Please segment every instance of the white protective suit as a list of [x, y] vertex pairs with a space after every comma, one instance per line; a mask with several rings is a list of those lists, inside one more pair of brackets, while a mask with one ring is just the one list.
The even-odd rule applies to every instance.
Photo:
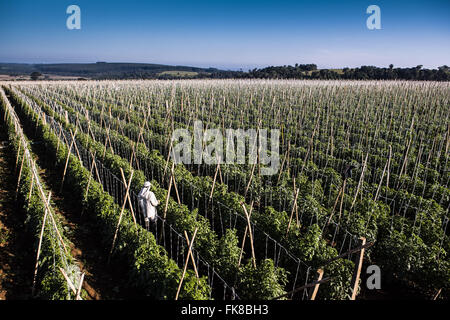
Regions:
[[151, 190], [150, 192], [150, 186], [144, 186], [141, 190], [138, 195], [139, 201], [139, 205], [144, 216], [146, 222], [146, 224], [148, 220], [155, 222], [157, 212], [156, 207], [159, 203], [155, 195]]

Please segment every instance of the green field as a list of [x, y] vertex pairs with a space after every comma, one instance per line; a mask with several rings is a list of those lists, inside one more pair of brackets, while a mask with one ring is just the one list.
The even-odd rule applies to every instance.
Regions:
[[[49, 187], [59, 198], [72, 200], [76, 212], [84, 212], [79, 226], [91, 230], [83, 236], [70, 238], [76, 247], [80, 239], [98, 230], [98, 240], [88, 244], [105, 262], [110, 257], [121, 269], [123, 281], [110, 274], [119, 288], [112, 297], [145, 296], [157, 299], [173, 299], [179, 296], [188, 299], [284, 299], [307, 300], [312, 298], [312, 286], [293, 292], [295, 288], [316, 282], [320, 269], [325, 280], [317, 289], [315, 299], [331, 300], [364, 299], [389, 299], [399, 294], [420, 299], [448, 299], [450, 284], [450, 245], [448, 230], [450, 195], [448, 161], [450, 156], [449, 95], [450, 84], [445, 82], [368, 81], [228, 80], [187, 80], [153, 81], [132, 81], [9, 82], [2, 85], [1, 117], [8, 128], [14, 155], [23, 153], [24, 140], [17, 139], [21, 134], [32, 143], [27, 147], [40, 158], [40, 165], [57, 178], [48, 182]], [[179, 163], [172, 157], [179, 141], [172, 136], [176, 128], [194, 133], [194, 121], [203, 121], [203, 130], [212, 129], [226, 137], [227, 129], [279, 131], [279, 150], [271, 149], [269, 153], [279, 160], [277, 171], [271, 175], [260, 174], [265, 163], [251, 163], [247, 153], [242, 163]], [[156, 229], [146, 230], [136, 197], [145, 181], [151, 181], [153, 191], [160, 202]], [[54, 272], [50, 263], [36, 278], [47, 298], [53, 289], [57, 297], [72, 296], [59, 272]], [[33, 173], [26, 169], [27, 176], [20, 183], [25, 208], [29, 207], [38, 227], [46, 207], [31, 205], [45, 201], [45, 195], [27, 198]], [[383, 290], [370, 291], [365, 284], [367, 266], [380, 267]], [[172, 75], [193, 76], [195, 72], [164, 71]], [[193, 241], [193, 257], [187, 256], [188, 248], [186, 237]], [[362, 257], [361, 283], [354, 281]], [[53, 252], [49, 241], [43, 257], [51, 257]], [[49, 224], [49, 240], [58, 243]], [[73, 272], [73, 280], [78, 283], [80, 272]], [[223, 145], [224, 151], [232, 150], [229, 145]], [[54, 280], [55, 286], [45, 285]], [[250, 140], [243, 145], [250, 148]]]

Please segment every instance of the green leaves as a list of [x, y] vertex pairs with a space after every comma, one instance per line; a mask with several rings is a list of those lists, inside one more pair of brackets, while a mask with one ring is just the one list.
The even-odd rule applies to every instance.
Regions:
[[260, 262], [256, 269], [254, 268], [251, 261], [241, 268], [238, 277], [237, 289], [240, 294], [250, 300], [269, 300], [285, 293], [284, 288], [287, 282], [287, 274], [284, 269], [275, 267], [272, 259], [267, 259]]

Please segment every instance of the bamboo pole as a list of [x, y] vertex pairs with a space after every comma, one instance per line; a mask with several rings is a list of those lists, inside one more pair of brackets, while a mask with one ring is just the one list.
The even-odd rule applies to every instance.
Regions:
[[132, 151], [130, 157], [130, 161], [129, 161], [131, 165], [133, 162], [133, 157], [135, 160], [137, 170], [140, 170], [139, 165], [138, 159], [135, 152], [135, 147], [136, 149], [137, 143], [132, 141], [131, 146]]
[[167, 211], [170, 195], [170, 193], [172, 185], [172, 176], [171, 176], [168, 189], [166, 199], [163, 215], [163, 219], [167, 218], [166, 217]]
[[254, 268], [256, 268], [256, 261], [254, 249], [253, 239], [252, 230], [251, 226], [250, 217], [244, 204], [242, 202], [242, 206], [247, 219], [247, 223], [250, 240], [252, 252], [252, 259]]
[[85, 274], [84, 272], [81, 276], [80, 281], [76, 295], [76, 300], [82, 300], [80, 295], [81, 293], [82, 285], [84, 280]]
[[442, 288], [440, 288], [434, 296], [432, 300], [437, 300], [437, 299], [440, 294], [442, 290]]
[[102, 158], [104, 159], [106, 154], [107, 148], [107, 144], [108, 142], [106, 138], [105, 137], [105, 141], [104, 145]]
[[[52, 223], [55, 229], [55, 231], [61, 243], [66, 254], [67, 254], [67, 249], [63, 239], [59, 231], [49, 205], [49, 202], [44, 201], [44, 205], [45, 205], [49, 215], [52, 221]], [[41, 195], [41, 199], [46, 199], [46, 197], [42, 188], [41, 187], [37, 189], [40, 191]], [[38, 174], [39, 173], [35, 172], [35, 168], [33, 165], [32, 171], [33, 169], [33, 174], [36, 175], [36, 180], [39, 181], [38, 178]], [[39, 187], [38, 181], [37, 184]]]
[[82, 298], [77, 295], [78, 293], [78, 292], [73, 283], [70, 279], [66, 273], [63, 268], [59, 267], [60, 272], [62, 273], [68, 284], [70, 288], [76, 296], [76, 300], [82, 300]]
[[282, 164], [281, 165], [279, 174], [277, 180], [277, 184], [278, 184], [281, 177], [281, 175], [283, 171], [284, 165], [289, 154], [290, 150], [290, 143], [289, 141], [288, 147], [285, 153]]
[[22, 145], [22, 139], [20, 139], [19, 142], [19, 147], [17, 153], [15, 165], [15, 169], [14, 173], [16, 173], [18, 162], [20, 155], [20, 153]]
[[34, 186], [34, 175], [32, 175], [32, 179], [30, 185], [30, 190], [28, 196], [28, 201], [30, 200], [31, 196]]
[[330, 223], [335, 211], [335, 209], [339, 201], [341, 194], [343, 194], [342, 197], [344, 197], [344, 194], [342, 193], [345, 193], [346, 179], [344, 179], [341, 187], [337, 196], [331, 213], [329, 218], [327, 222], [327, 226]]
[[188, 252], [185, 263], [181, 279], [179, 283], [179, 284], [175, 298], [175, 300], [178, 300], [178, 298], [181, 288], [185, 276], [185, 272], [186, 273], [189, 260], [189, 255], [191, 254], [192, 248], [195, 238], [198, 228], [196, 228], [192, 237], [190, 241]]
[[219, 161], [218, 167], [219, 171], [218, 169], [219, 173], [220, 183], [223, 184], [223, 182], [224, 184], [221, 170], [220, 163]]
[[182, 205], [181, 204], [181, 202], [178, 190], [176, 183], [174, 171], [174, 167], [175, 163], [173, 161], [171, 171], [173, 185], [176, 193], [178, 204]]
[[93, 163], [96, 174], [97, 179], [100, 184], [103, 190], [103, 185], [99, 174], [97, 164], [96, 166], [95, 152], [93, 158]]
[[[188, 255], [190, 256], [197, 279], [199, 279], [199, 275], [198, 272], [194, 258], [192, 254], [192, 252]], [[188, 247], [190, 246], [190, 241], [186, 231], [184, 229], [184, 233]]]
[[171, 139], [169, 147], [169, 151], [167, 156], [164, 170], [163, 175], [163, 179], [165, 178], [166, 172], [168, 165], [170, 157], [172, 150], [172, 146], [173, 142], [172, 139]]
[[95, 161], [95, 157], [91, 152], [92, 161], [90, 171], [88, 182], [84, 196], [84, 200], [87, 197], [90, 186], [90, 184], [92, 179], [94, 166]]
[[381, 189], [381, 187], [383, 180], [384, 177], [390, 161], [390, 154], [389, 152], [389, 156], [384, 167], [382, 175], [378, 186], [374, 200], [375, 201], [379, 200], [378, 199], [379, 193]]
[[[296, 191], [294, 199], [293, 208], [292, 208], [290, 217], [287, 229], [285, 236], [287, 236], [288, 235], [291, 224], [295, 210], [297, 206], [297, 201], [300, 189], [298, 188]], [[298, 223], [298, 220], [297, 221]]]
[[355, 191], [355, 196], [354, 196], [350, 210], [353, 208], [357, 198], [357, 196], [363, 183], [364, 179], [365, 172], [367, 165], [367, 163], [369, 152], [367, 151], [363, 166], [362, 172], [358, 183], [356, 193]]
[[221, 164], [218, 163], [215, 171], [212, 187], [209, 198], [210, 200], [212, 197], [216, 181], [219, 168], [219, 165]]
[[[122, 218], [123, 213], [125, 208], [126, 202], [127, 204], [127, 199], [125, 198], [123, 202], [120, 214], [118, 223], [116, 227], [115, 233], [112, 244], [109, 254], [108, 259], [108, 265], [113, 251], [119, 228]], [[128, 193], [130, 188], [132, 179], [134, 172], [132, 169], [128, 183], [126, 186], [127, 187], [126, 192]]]
[[[79, 151], [75, 140], [74, 135], [70, 129], [71, 140], [72, 139], [74, 147], [75, 147], [75, 150], [77, 154], [79, 160], [82, 165], [83, 165], [83, 162], [79, 153]], [[75, 130], [75, 135], [77, 134], [77, 130]]]
[[[297, 227], [300, 227], [300, 225], [298, 211], [298, 205], [296, 205], [295, 208], [296, 217], [296, 221]], [[296, 180], [294, 176], [293, 178], [293, 190], [294, 194], [296, 189], [297, 189], [296, 184]]]
[[24, 151], [21, 162], [17, 184], [15, 192], [15, 200], [17, 200], [17, 197], [20, 184], [21, 179], [21, 175], [23, 167], [23, 165], [25, 157], [25, 148]]
[[389, 156], [388, 160], [387, 175], [386, 187], [389, 188], [390, 169], [390, 165], [392, 156], [392, 147], [393, 146], [389, 145]]
[[[125, 201], [129, 201], [128, 202], [132, 216], [136, 230], [136, 234], [137, 232], [137, 224], [133, 208], [129, 194], [129, 188], [127, 188], [125, 196]], [[124, 173], [122, 168], [120, 168], [122, 179], [122, 181], [125, 186], [127, 185]]]
[[[237, 267], [239, 268], [242, 259], [243, 253], [244, 248], [247, 235], [248, 229], [248, 225], [246, 225], [245, 229], [242, 243], [241, 248], [240, 255]], [[250, 207], [249, 217], [251, 217], [251, 216], [253, 209], [253, 200]]]
[[256, 167], [256, 162], [253, 166], [251, 173], [251, 175], [248, 183], [245, 190], [244, 197], [245, 198], [247, 194], [249, 188], [251, 184], [254, 173], [254, 171]]
[[407, 166], [408, 156], [413, 136], [411, 132], [410, 134], [410, 138], [408, 142], [407, 147], [405, 154], [403, 163], [400, 171], [398, 177], [397, 188], [399, 187], [401, 179], [403, 172], [406, 172]]
[[344, 180], [343, 186], [343, 190], [341, 199], [339, 211], [338, 221], [339, 223], [342, 213], [343, 205], [345, 194], [346, 180]]
[[63, 131], [59, 130], [58, 131], [58, 138], [56, 151], [58, 152], [59, 151], [59, 147], [61, 142], [61, 132]]
[[[364, 250], [364, 247], [361, 249], [360, 253], [358, 266], [356, 275], [355, 282], [353, 288], [352, 297], [351, 295], [351, 300], [355, 300], [357, 295], [357, 291], [359, 284], [360, 275], [362, 267], [363, 260], [365, 248]], [[359, 238], [362, 240], [362, 246], [364, 246], [366, 244], [366, 238], [364, 237]]]
[[[32, 296], [34, 296], [36, 280], [38, 268], [39, 259], [41, 248], [45, 224], [47, 218], [48, 212], [48, 211], [46, 208], [44, 215], [44, 217], [42, 223], [40, 235], [38, 246], [37, 254], [36, 257], [36, 261], [34, 271], [32, 289]], [[51, 193], [49, 193], [47, 202], [49, 202], [50, 201]]]
[[67, 169], [68, 164], [70, 157], [72, 148], [74, 141], [73, 139], [68, 150], [67, 156], [63, 173], [62, 182], [61, 180], [60, 194], [62, 191], [64, 182]]
[[316, 284], [315, 284], [313, 292], [311, 296], [310, 300], [315, 300], [315, 298], [317, 294], [320, 284], [321, 279], [322, 281], [323, 273], [324, 273], [323, 269], [318, 269], [317, 271], [319, 274]]

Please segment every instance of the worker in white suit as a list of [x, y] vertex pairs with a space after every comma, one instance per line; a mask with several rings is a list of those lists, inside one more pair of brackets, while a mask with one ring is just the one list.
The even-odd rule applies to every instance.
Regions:
[[156, 198], [155, 194], [150, 190], [151, 183], [149, 181], [145, 181], [143, 188], [140, 191], [138, 195], [139, 202], [139, 206], [144, 216], [145, 226], [148, 231], [149, 227], [150, 220], [153, 224], [156, 222], [156, 218], [157, 212], [156, 208], [159, 204], [159, 202]]

